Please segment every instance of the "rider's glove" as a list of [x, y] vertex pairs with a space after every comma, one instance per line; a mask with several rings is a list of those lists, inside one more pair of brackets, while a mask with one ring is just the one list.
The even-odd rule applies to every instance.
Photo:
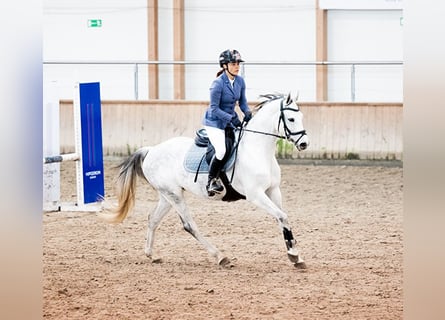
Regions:
[[249, 111], [248, 110], [245, 114], [243, 121], [244, 122], [247, 124], [250, 120], [252, 117], [252, 113]]
[[242, 124], [238, 117], [234, 117], [231, 122], [234, 127], [237, 128], [241, 128], [242, 126]]

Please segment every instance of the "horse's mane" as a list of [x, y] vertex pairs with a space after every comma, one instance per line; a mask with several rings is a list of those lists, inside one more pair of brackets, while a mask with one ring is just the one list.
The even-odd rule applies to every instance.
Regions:
[[265, 99], [255, 106], [254, 109], [255, 112], [259, 111], [263, 106], [272, 101], [275, 100], [284, 98], [284, 95], [280, 93], [272, 93], [268, 94], [260, 95], [259, 98], [261, 98]]

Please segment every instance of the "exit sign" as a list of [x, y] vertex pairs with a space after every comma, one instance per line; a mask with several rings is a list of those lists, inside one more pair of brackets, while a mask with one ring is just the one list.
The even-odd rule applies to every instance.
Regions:
[[88, 22], [88, 27], [102, 27], [102, 20], [100, 19], [89, 19]]

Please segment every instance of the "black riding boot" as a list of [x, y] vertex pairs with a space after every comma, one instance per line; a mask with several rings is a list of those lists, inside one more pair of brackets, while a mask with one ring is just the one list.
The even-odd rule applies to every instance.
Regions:
[[207, 188], [208, 196], [214, 196], [216, 192], [217, 193], [221, 193], [224, 189], [224, 188], [219, 179], [220, 170], [221, 170], [223, 163], [220, 159], [219, 161], [214, 155], [209, 166], [209, 171]]

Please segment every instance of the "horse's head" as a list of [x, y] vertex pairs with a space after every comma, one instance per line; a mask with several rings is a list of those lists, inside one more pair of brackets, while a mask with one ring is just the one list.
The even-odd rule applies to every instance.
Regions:
[[278, 130], [281, 134], [282, 131], [285, 138], [293, 143], [299, 151], [305, 150], [309, 145], [309, 140], [303, 125], [303, 114], [300, 110], [297, 101], [298, 95], [293, 99], [290, 93], [286, 97], [281, 100], [280, 111], [280, 116], [278, 126]]
[[[266, 99], [261, 102], [254, 108], [255, 116], [244, 130], [257, 133], [286, 139], [294, 144], [299, 151], [305, 150], [309, 145], [309, 140], [303, 125], [303, 115], [297, 104], [297, 97], [293, 98], [289, 93], [287, 97], [281, 94], [264, 94], [259, 97]], [[278, 120], [278, 125], [273, 128], [273, 132], [260, 131], [261, 127], [271, 126], [270, 121], [272, 119]], [[274, 107], [266, 108], [266, 114], [259, 111], [264, 110], [264, 106], [269, 104]], [[254, 123], [255, 131], [249, 126]]]

